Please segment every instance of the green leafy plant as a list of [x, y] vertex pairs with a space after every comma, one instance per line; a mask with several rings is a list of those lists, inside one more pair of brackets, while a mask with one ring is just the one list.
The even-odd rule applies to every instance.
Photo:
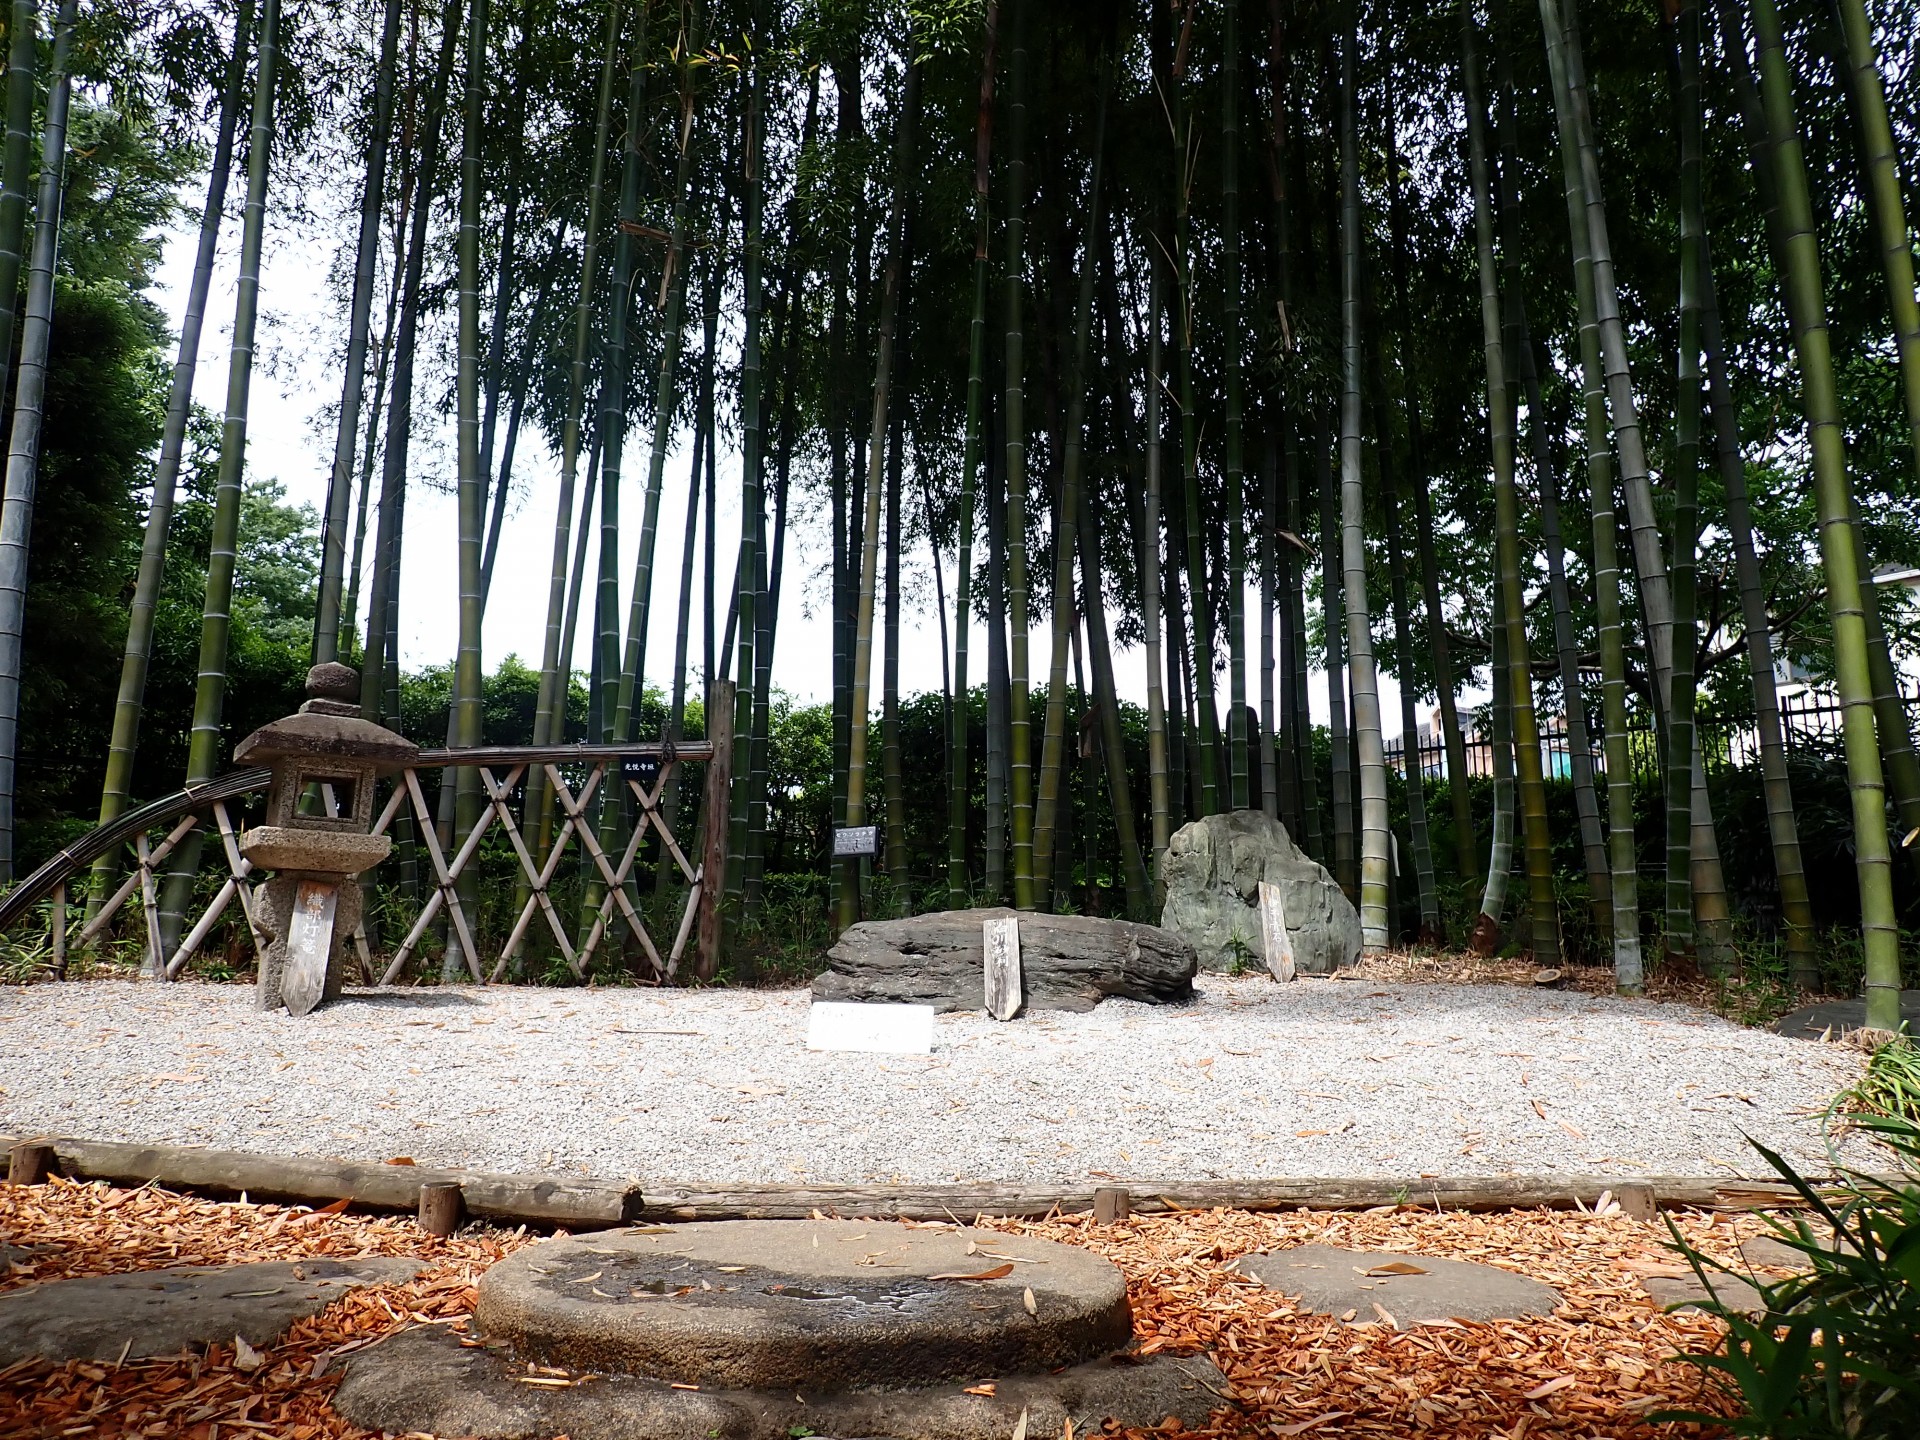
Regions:
[[1883, 1143], [1894, 1157], [1896, 1172], [1884, 1175], [1845, 1169], [1835, 1187], [1815, 1187], [1778, 1154], [1749, 1140], [1805, 1203], [1812, 1219], [1770, 1220], [1775, 1238], [1805, 1258], [1805, 1270], [1777, 1283], [1754, 1279], [1763, 1307], [1756, 1315], [1717, 1296], [1713, 1275], [1748, 1277], [1692, 1248], [1669, 1220], [1673, 1241], [1713, 1298], [1701, 1307], [1725, 1321], [1729, 1333], [1718, 1351], [1681, 1357], [1710, 1373], [1743, 1410], [1735, 1419], [1700, 1413], [1670, 1413], [1659, 1418], [1713, 1422], [1752, 1440], [1906, 1440], [1920, 1433], [1920, 1123], [1901, 1115], [1861, 1114], [1851, 1122]]
[[1911, 1037], [1901, 1036], [1876, 1047], [1860, 1080], [1840, 1093], [1833, 1102], [1833, 1110], [1853, 1115], [1876, 1116], [1920, 1125], [1920, 1046]]

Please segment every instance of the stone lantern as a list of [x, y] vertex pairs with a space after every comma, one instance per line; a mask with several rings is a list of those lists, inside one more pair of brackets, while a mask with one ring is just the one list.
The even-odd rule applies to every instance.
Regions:
[[356, 878], [388, 857], [391, 840], [370, 834], [375, 783], [380, 773], [406, 767], [416, 761], [419, 748], [398, 734], [360, 717], [358, 673], [344, 665], [326, 662], [309, 670], [306, 699], [298, 713], [265, 725], [241, 741], [234, 753], [235, 762], [269, 765], [272, 773], [266, 823], [243, 834], [240, 849], [256, 868], [274, 872], [264, 889], [264, 905], [256, 905], [256, 924], [269, 938], [259, 970], [257, 1005], [264, 1011], [283, 1006], [297, 1017], [341, 993], [349, 941], [360, 923], [362, 896]]

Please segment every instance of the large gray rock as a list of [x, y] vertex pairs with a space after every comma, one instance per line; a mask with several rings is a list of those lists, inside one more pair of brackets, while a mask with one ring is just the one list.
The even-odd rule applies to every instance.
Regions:
[[680, 1389], [644, 1376], [528, 1374], [525, 1366], [492, 1346], [471, 1346], [438, 1325], [405, 1331], [353, 1355], [331, 1404], [348, 1421], [377, 1432], [471, 1437], [475, 1440], [693, 1440], [787, 1440], [794, 1436], [860, 1437], [864, 1440], [1008, 1440], [1025, 1414], [1028, 1436], [1060, 1436], [1072, 1425], [1077, 1432], [1097, 1435], [1107, 1418], [1129, 1427], [1156, 1426], [1169, 1415], [1195, 1430], [1232, 1394], [1227, 1381], [1208, 1358], [1122, 1355], [1037, 1375], [983, 1374], [934, 1386], [823, 1389], [813, 1384], [776, 1390]]
[[545, 1241], [515, 1252], [489, 1269], [478, 1285], [474, 1321], [487, 1340], [504, 1342], [521, 1359], [585, 1370], [643, 1375], [660, 1381], [733, 1389], [929, 1384], [1012, 1373], [1037, 1373], [1091, 1361], [1124, 1346], [1133, 1331], [1124, 1275], [1110, 1262], [1086, 1249], [985, 1231], [921, 1229], [878, 1221], [711, 1221]]
[[1256, 810], [1217, 814], [1184, 826], [1173, 835], [1163, 869], [1167, 891], [1160, 926], [1194, 945], [1201, 965], [1210, 970], [1227, 970], [1241, 959], [1257, 968], [1264, 964], [1257, 902], [1261, 880], [1279, 887], [1298, 971], [1323, 975], [1358, 962], [1362, 939], [1358, 913], [1326, 869], [1297, 848], [1281, 823]]
[[320, 1258], [211, 1267], [181, 1267], [47, 1282], [0, 1294], [0, 1367], [34, 1355], [51, 1361], [141, 1359], [233, 1340], [236, 1334], [257, 1346], [275, 1342], [299, 1319], [318, 1313], [358, 1286], [403, 1283], [421, 1270], [419, 1261], [379, 1257], [342, 1260]]
[[931, 913], [898, 920], [861, 922], [846, 930], [828, 952], [828, 969], [813, 982], [813, 998], [819, 1001], [927, 1004], [941, 1011], [984, 1008], [984, 920], [1018, 914], [1024, 1009], [1091, 1011], [1102, 998], [1115, 997], [1155, 1003], [1190, 1000], [1197, 961], [1194, 946], [1158, 927], [1095, 917], [1047, 915], [992, 908]]

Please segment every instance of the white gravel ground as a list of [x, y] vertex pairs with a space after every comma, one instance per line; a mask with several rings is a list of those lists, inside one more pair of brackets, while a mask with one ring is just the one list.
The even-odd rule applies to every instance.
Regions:
[[1860, 1071], [1854, 1052], [1739, 1027], [1682, 1006], [1507, 988], [1202, 977], [1196, 1004], [1161, 1008], [1114, 1000], [1085, 1015], [1046, 1013], [1001, 1025], [974, 1013], [939, 1017], [931, 1057], [819, 1054], [804, 1049], [807, 992], [479, 989], [364, 991], [301, 1020], [254, 1012], [251, 987], [90, 981], [0, 991], [0, 1131], [456, 1165], [499, 1171], [558, 1169], [645, 1180], [817, 1182], [1234, 1178], [1445, 1174], [1767, 1175], [1743, 1133], [1822, 1173], [1828, 1168], [1816, 1112]]

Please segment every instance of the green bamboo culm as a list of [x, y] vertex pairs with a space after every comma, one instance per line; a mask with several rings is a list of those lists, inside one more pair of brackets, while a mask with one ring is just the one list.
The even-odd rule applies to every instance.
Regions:
[[[572, 662], [569, 611], [569, 560], [576, 549], [584, 559], [586, 516], [583, 509], [580, 540], [576, 546], [572, 524], [584, 414], [589, 385], [593, 308], [599, 241], [603, 223], [604, 185], [611, 112], [611, 100], [623, 6], [616, 0], [609, 9], [596, 108], [595, 137], [588, 192], [588, 218], [582, 246], [580, 279], [575, 309], [567, 404], [562, 431], [560, 476], [540, 680], [532, 736], [534, 745], [557, 744], [564, 734], [567, 691]], [[554, 804], [543, 767], [532, 768], [527, 779], [527, 810], [535, 819], [536, 853], [544, 860], [552, 836]]]
[[221, 725], [226, 687], [227, 650], [245, 456], [250, 381], [252, 372], [275, 100], [275, 74], [278, 58], [279, 0], [264, 0], [255, 64], [255, 87], [248, 143], [247, 183], [227, 395], [215, 496], [195, 700], [190, 736], [187, 784], [210, 781], [220, 762]]
[[1029, 12], [1036, 0], [1011, 0], [1012, 20], [1009, 96], [1005, 286], [1004, 449], [1006, 591], [1009, 631], [1008, 768], [1014, 898], [1017, 909], [1033, 910], [1037, 895], [1034, 877], [1034, 787], [1029, 695], [1028, 559], [1026, 543], [1027, 491], [1023, 302], [1028, 163], [1026, 156]]
[[1479, 908], [1469, 942], [1472, 952], [1483, 956], [1493, 954], [1500, 946], [1513, 863], [1515, 796], [1510, 695], [1512, 687], [1512, 671], [1507, 659], [1509, 631], [1506, 621], [1504, 587], [1496, 585], [1493, 591], [1489, 711], [1492, 782], [1492, 809], [1488, 863]]
[[1245, 604], [1247, 549], [1243, 438], [1241, 256], [1239, 213], [1239, 0], [1224, 0], [1220, 103], [1222, 227], [1219, 280], [1225, 398], [1224, 451], [1225, 516], [1228, 535], [1228, 632], [1230, 701], [1228, 735], [1229, 806], [1236, 810], [1248, 808], [1251, 796], [1250, 743], [1247, 703], [1247, 654]]
[[984, 50], [976, 122], [974, 197], [975, 240], [965, 430], [958, 516], [953, 689], [950, 739], [948, 901], [950, 908], [966, 907], [971, 895], [967, 862], [968, 796], [968, 671], [972, 592], [973, 546], [977, 507], [977, 472], [984, 456], [984, 421], [988, 324], [990, 222], [989, 191], [999, 12], [998, 0], [988, 0], [985, 9]]
[[1640, 942], [1633, 769], [1629, 750], [1624, 622], [1612, 444], [1595, 280], [1590, 244], [1590, 213], [1571, 106], [1561, 103], [1566, 82], [1555, 9], [1542, 0], [1547, 59], [1553, 75], [1578, 322], [1584, 432], [1592, 533], [1596, 628], [1602, 677], [1602, 719], [1607, 781], [1607, 835], [1612, 921], [1610, 928], [1616, 989], [1628, 994], [1639, 994], [1644, 984], [1644, 964]]
[[[847, 824], [856, 827], [866, 824], [871, 678], [883, 502], [886, 487], [885, 458], [897, 325], [905, 279], [906, 197], [914, 152], [914, 125], [918, 108], [920, 69], [909, 30], [901, 119], [895, 138], [895, 185], [889, 227], [876, 348], [875, 374], [869, 435], [851, 692]], [[837, 920], [843, 929], [858, 920], [857, 868], [851, 864], [843, 867]]]
[[1176, 91], [1174, 256], [1179, 297], [1176, 311], [1184, 530], [1184, 555], [1192, 633], [1192, 697], [1197, 716], [1190, 774], [1198, 770], [1198, 814], [1203, 817], [1220, 811], [1221, 737], [1215, 689], [1214, 612], [1207, 582], [1199, 420], [1194, 383], [1194, 346], [1198, 321], [1191, 204], [1197, 159], [1192, 100], [1184, 83], [1194, 7], [1188, 5], [1169, 78]]
[[1808, 432], [1838, 689], [1843, 710], [1843, 736], [1853, 808], [1853, 836], [1862, 914], [1867, 1026], [1894, 1031], [1900, 1024], [1900, 966], [1898, 925], [1893, 896], [1884, 779], [1875, 731], [1859, 562], [1851, 527], [1852, 498], [1828, 332], [1819, 250], [1779, 16], [1773, 0], [1752, 0], [1762, 105], [1771, 148], [1787, 270], [1781, 281], [1791, 292], [1790, 314]]
[[1701, 20], [1698, 0], [1681, 0], [1677, 13], [1680, 255], [1678, 349], [1674, 418], [1674, 454], [1669, 486], [1673, 495], [1672, 528], [1673, 664], [1667, 693], [1668, 761], [1664, 778], [1666, 806], [1665, 951], [1669, 962], [1686, 963], [1694, 953], [1692, 766], [1681, 759], [1692, 755], [1695, 743], [1696, 582], [1702, 402], [1700, 365], [1702, 284], [1705, 247], [1702, 188], [1703, 113], [1700, 89]]
[[1148, 735], [1152, 849], [1152, 894], [1156, 904], [1164, 896], [1163, 867], [1172, 832], [1172, 799], [1163, 658], [1163, 630], [1161, 582], [1162, 475], [1163, 459], [1161, 394], [1165, 376], [1163, 329], [1165, 268], [1157, 247], [1150, 247], [1145, 425], [1146, 430], [1143, 511], [1138, 545], [1148, 704]]
[[324, 509], [312, 655], [315, 664], [337, 659], [347, 534], [354, 468], [358, 445], [376, 270], [385, 208], [387, 164], [395, 101], [394, 94], [402, 10], [401, 0], [385, 0], [357, 242], [354, 281], [349, 307], [348, 341], [334, 455]]
[[0, 397], [6, 392], [13, 355], [21, 272], [27, 241], [32, 153], [32, 126], [36, 98], [38, 47], [38, 0], [13, 0], [9, 17], [5, 131], [4, 144], [0, 148]]
[[1391, 842], [1388, 824], [1386, 776], [1377, 675], [1372, 649], [1372, 630], [1367, 592], [1362, 465], [1361, 244], [1355, 85], [1357, 27], [1349, 25], [1342, 48], [1341, 130], [1340, 134], [1341, 200], [1343, 385], [1340, 426], [1341, 551], [1351, 690], [1360, 779], [1360, 844], [1359, 907], [1363, 947], [1369, 951], [1385, 950], [1391, 941], [1387, 887]]
[[[482, 551], [486, 478], [481, 471], [480, 420], [480, 230], [484, 180], [482, 169], [485, 115], [488, 0], [473, 0], [468, 12], [461, 183], [457, 242], [458, 344], [456, 387], [458, 487], [457, 526], [458, 642], [452, 692], [454, 746], [471, 749], [483, 744], [482, 593]], [[483, 803], [477, 768], [461, 766], [456, 781], [455, 840], [456, 849], [478, 822]], [[477, 896], [477, 872], [470, 867], [462, 877], [462, 899], [470, 905]]]
[[[447, 93], [456, 55], [461, 0], [444, 0], [437, 53], [420, 130], [400, 299], [384, 451], [362, 670], [361, 705], [364, 718], [398, 720], [398, 579], [402, 549], [407, 468], [412, 426], [413, 377], [429, 227], [440, 166]], [[399, 833], [403, 874], [410, 855], [408, 832], [403, 825]]]
[[1491, 181], [1471, 5], [1462, 8], [1463, 59], [1496, 514], [1496, 558], [1507, 653], [1508, 695], [1528, 889], [1531, 951], [1537, 965], [1555, 965], [1561, 953], [1539, 735], [1531, 684], [1520, 551], [1519, 500], [1515, 476], [1514, 413], [1507, 372], [1493, 236]]
[[[1913, 248], [1901, 191], [1898, 158], [1866, 0], [1834, 0], [1842, 34], [1870, 210], [1887, 288], [1891, 321], [1898, 355], [1902, 392], [1917, 471], [1920, 467], [1920, 300], [1916, 299]], [[1920, 828], [1920, 758], [1915, 755], [1907, 713], [1871, 587], [1869, 558], [1863, 552], [1860, 559], [1868, 634], [1869, 660], [1883, 761], [1904, 832]], [[1905, 847], [1910, 869], [1920, 875], [1920, 844]]]
[[[236, 14], [234, 41], [223, 83], [222, 104], [177, 354], [132, 601], [99, 815], [102, 825], [117, 817], [126, 805], [139, 738], [155, 615], [164, 573], [167, 541], [191, 408], [193, 383], [241, 108], [243, 103], [253, 16], [253, 0], [243, 0]], [[112, 857], [104, 856], [94, 865], [96, 895], [113, 869]]]
[[[635, 714], [644, 692], [644, 669], [652, 607], [653, 573], [666, 455], [670, 448], [677, 397], [676, 383], [683, 337], [688, 265], [686, 246], [689, 225], [696, 112], [695, 57], [704, 41], [704, 6], [696, 3], [675, 44], [680, 70], [679, 111], [675, 130], [678, 140], [674, 195], [657, 313], [661, 343], [639, 545], [631, 588], [624, 657], [617, 691], [614, 732], [617, 743], [632, 741]], [[742, 774], [737, 794], [745, 797], [748, 778]]]
[[1042, 904], [1051, 896], [1057, 836], [1064, 808], [1067, 737], [1067, 666], [1076, 617], [1074, 576], [1085, 449], [1089, 351], [1098, 247], [1102, 241], [1102, 195], [1109, 67], [1102, 59], [1086, 225], [1075, 312], [1071, 366], [1067, 380], [1068, 403], [1054, 537], [1054, 570], [1051, 600], [1052, 648], [1035, 824], [1035, 889]]
[[1596, 937], [1606, 937], [1611, 925], [1611, 874], [1595, 779], [1592, 740], [1589, 731], [1561, 524], [1554, 427], [1547, 413], [1526, 303], [1527, 277], [1517, 222], [1523, 206], [1513, 140], [1515, 91], [1510, 45], [1493, 46], [1496, 102], [1491, 105], [1493, 152], [1491, 159], [1497, 214], [1496, 230], [1503, 283], [1504, 345], [1509, 364], [1517, 367], [1516, 401], [1525, 400], [1529, 419], [1527, 429], [1536, 484], [1540, 533], [1548, 574], [1547, 602], [1552, 616], [1553, 645], [1559, 671], [1570, 774]]
[[742, 163], [744, 192], [742, 226], [743, 336], [739, 376], [742, 526], [734, 588], [739, 638], [737, 681], [733, 690], [734, 715], [726, 886], [730, 907], [737, 910], [745, 890], [744, 866], [750, 819], [746, 797], [751, 772], [760, 614], [758, 604], [763, 535], [763, 399], [762, 344], [765, 148], [765, 59], [756, 53], [748, 77]]
[[1903, 397], [1916, 466], [1920, 470], [1920, 302], [1917, 298], [1913, 246], [1902, 197], [1898, 154], [1866, 0], [1834, 0], [1845, 47], [1845, 59], [1859, 132], [1858, 137], [1878, 250], [1884, 271], [1899, 362]]
[[1789, 977], [1800, 989], [1818, 990], [1822, 976], [1814, 940], [1812, 909], [1799, 839], [1775, 678], [1766, 592], [1755, 549], [1736, 409], [1722, 337], [1709, 241], [1702, 267], [1703, 343], [1705, 347], [1716, 463], [1721, 478], [1727, 522], [1733, 548], [1759, 745], [1763, 788], [1785, 937]]
[[26, 584], [48, 360], [54, 316], [54, 284], [66, 159], [66, 126], [71, 84], [68, 65], [78, 0], [63, 0], [56, 22], [48, 103], [42, 135], [41, 168], [15, 395], [7, 454], [5, 498], [0, 504], [0, 884], [13, 879], [14, 804]]

